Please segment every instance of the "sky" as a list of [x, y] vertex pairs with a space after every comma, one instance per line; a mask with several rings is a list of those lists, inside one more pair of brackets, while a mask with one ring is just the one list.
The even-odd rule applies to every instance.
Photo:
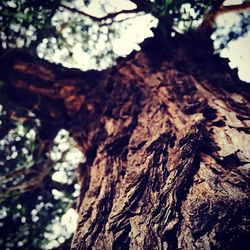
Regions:
[[[250, 73], [249, 69], [250, 65], [250, 32], [248, 32], [245, 36], [238, 39], [234, 41], [229, 42], [228, 46], [220, 52], [221, 57], [225, 58], [229, 58], [230, 62], [229, 64], [231, 68], [238, 68], [238, 73], [241, 80], [248, 82], [250, 82]], [[225, 32], [235, 23], [239, 22], [239, 15], [238, 15], [234, 13], [229, 13], [222, 15], [217, 18], [217, 23], [221, 26], [225, 26]], [[240, 4], [243, 2], [240, 0], [226, 0], [223, 5], [229, 5]]]

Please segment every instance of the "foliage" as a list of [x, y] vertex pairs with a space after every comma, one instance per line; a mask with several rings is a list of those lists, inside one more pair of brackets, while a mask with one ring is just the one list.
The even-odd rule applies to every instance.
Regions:
[[[103, 1], [77, 0], [48, 0], [44, 1], [26, 0], [9, 0], [0, 2], [0, 27], [1, 45], [2, 49], [24, 48], [37, 51], [38, 55], [47, 59], [59, 62], [65, 61], [69, 64], [76, 64], [73, 54], [80, 51], [85, 52], [89, 61], [89, 68], [94, 68], [103, 69], [113, 64], [115, 59], [119, 56], [114, 49], [114, 41], [119, 40], [120, 30], [129, 28], [133, 22], [134, 15], [121, 16], [121, 18], [105, 19], [98, 21], [80, 12], [87, 13], [88, 8], [95, 6], [96, 10], [101, 16], [105, 16], [110, 12], [116, 12], [119, 7], [107, 0]], [[205, 1], [199, 0], [146, 0], [141, 1], [145, 6], [144, 15], [149, 13], [158, 20], [158, 27], [164, 36], [170, 35], [173, 28], [182, 33], [197, 28], [203, 20], [204, 13], [208, 11], [211, 6], [215, 5], [218, 1], [212, 0]], [[247, 31], [248, 21], [248, 15], [241, 13], [241, 18], [238, 24], [225, 34], [225, 29], [216, 29], [223, 31], [216, 33], [216, 37], [220, 43], [220, 48], [223, 48], [230, 40], [235, 39]]]
[[4, 49], [18, 47], [26, 47], [33, 46], [39, 43], [46, 36], [48, 36], [55, 31], [53, 26], [51, 26], [50, 21], [55, 13], [57, 8], [60, 1], [56, 0], [37, 1], [35, 0], [17, 0], [13, 1], [0, 1], [0, 7], [1, 15], [0, 19], [1, 35], [2, 45]]
[[215, 1], [213, 0], [206, 1], [194, 0], [179, 0], [175, 1], [171, 0], [155, 0], [154, 5], [153, 4], [151, 13], [156, 17], [163, 20], [166, 26], [166, 24], [170, 26], [177, 25], [181, 22], [188, 22], [189, 24], [189, 28], [193, 28], [192, 23], [194, 21], [200, 20], [204, 14]]
[[[45, 148], [44, 142], [38, 138], [39, 122], [32, 113], [26, 114], [26, 120], [21, 122], [17, 117], [25, 116], [25, 110], [20, 111], [20, 107], [10, 113], [1, 106], [1, 124], [0, 129], [1, 133], [0, 148], [0, 172], [1, 176], [0, 180], [1, 184], [0, 193], [0, 235], [1, 233], [0, 245], [0, 249], [46, 249], [55, 234], [60, 243], [72, 235], [65, 229], [62, 231], [63, 235], [59, 232], [53, 232], [54, 225], [60, 223], [62, 216], [66, 213], [68, 209], [75, 206], [77, 191], [75, 171], [75, 167], [81, 160], [72, 140], [70, 140], [66, 131], [61, 131], [54, 142], [49, 154]], [[67, 175], [59, 182], [54, 180], [57, 173]], [[68, 156], [74, 152], [73, 161]], [[76, 153], [78, 158], [75, 161]]]

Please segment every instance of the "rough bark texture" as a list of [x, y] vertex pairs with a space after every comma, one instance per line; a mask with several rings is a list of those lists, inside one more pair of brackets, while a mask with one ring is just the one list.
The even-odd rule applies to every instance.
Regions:
[[250, 118], [249, 99], [250, 87], [238, 80], [236, 73], [230, 70], [226, 61], [212, 54], [212, 49], [189, 38], [178, 38], [170, 44], [155, 44], [148, 40], [144, 45], [141, 52], [134, 53], [127, 58], [120, 60], [116, 66], [103, 72], [92, 71], [83, 73], [77, 70], [66, 69], [31, 57], [15, 56], [6, 63], [7, 73], [4, 78], [8, 83], [9, 92], [15, 100], [23, 101], [24, 96], [29, 95], [29, 104], [40, 116], [44, 120], [42, 133], [46, 137], [52, 137], [59, 128], [64, 127], [69, 130], [88, 160], [79, 167], [79, 181], [81, 185], [81, 192], [78, 204], [79, 215], [78, 226], [72, 244], [72, 249], [246, 249], [250, 234], [249, 195], [250, 138], [249, 134]]

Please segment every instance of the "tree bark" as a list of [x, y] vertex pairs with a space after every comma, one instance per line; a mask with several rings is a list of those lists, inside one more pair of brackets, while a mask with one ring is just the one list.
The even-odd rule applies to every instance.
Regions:
[[172, 42], [155, 44], [157, 40], [149, 40], [144, 43], [141, 51], [132, 53], [129, 57], [119, 60], [116, 66], [101, 72], [94, 71], [86, 72], [61, 67], [30, 56], [9, 56], [2, 77], [8, 84], [8, 92], [12, 99], [27, 105], [40, 115], [43, 122], [41, 133], [45, 138], [52, 138], [59, 128], [68, 128], [88, 160], [78, 168], [81, 191], [78, 203], [79, 216], [77, 229], [71, 245], [72, 249], [246, 249], [250, 230], [249, 204], [250, 156], [250, 138], [249, 134], [250, 118], [249, 100], [250, 86], [238, 80], [237, 73], [229, 68], [227, 61], [214, 54], [210, 43], [203, 43], [191, 36], [175, 38]]

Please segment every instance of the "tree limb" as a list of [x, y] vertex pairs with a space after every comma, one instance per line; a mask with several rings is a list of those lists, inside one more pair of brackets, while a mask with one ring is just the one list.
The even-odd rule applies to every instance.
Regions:
[[[15, 101], [35, 112], [47, 117], [45, 120], [57, 121], [61, 121], [65, 120], [66, 116], [78, 112], [84, 104], [86, 104], [88, 97], [96, 87], [101, 79], [103, 79], [103, 72], [91, 70], [86, 72], [82, 72], [79, 70], [70, 70], [59, 65], [53, 64], [33, 56], [26, 52], [22, 51], [14, 51], [3, 58], [4, 66], [0, 69], [1, 78], [6, 84], [6, 93], [9, 97], [17, 91], [19, 96], [15, 96]], [[11, 74], [6, 74], [6, 72], [11, 72]]]
[[[6, 54], [4, 58], [0, 60], [2, 66], [0, 69], [0, 78], [4, 84], [4, 89], [9, 99], [17, 104], [30, 110], [37, 115], [41, 123], [39, 130], [39, 136], [44, 140], [52, 140], [59, 129], [64, 128], [73, 130], [78, 132], [83, 138], [87, 138], [87, 134], [92, 131], [92, 127], [101, 126], [101, 118], [111, 104], [113, 99], [111, 97], [113, 93], [107, 90], [107, 86], [109, 82], [110, 74], [111, 69], [100, 71], [94, 70], [90, 70], [83, 72], [77, 69], [68, 69], [60, 65], [54, 64], [39, 58], [25, 51], [20, 50], [16, 50]], [[89, 141], [87, 139], [85, 145], [81, 145], [82, 148], [88, 148]], [[91, 133], [90, 140], [95, 136], [95, 133]]]
[[55, 181], [51, 179], [50, 178], [50, 183], [47, 185], [45, 186], [52, 190], [53, 189], [55, 189], [62, 192], [68, 192], [73, 193], [74, 191], [74, 185], [75, 185], [74, 183], [70, 184], [58, 182], [59, 181]]
[[[0, 201], [2, 201], [8, 197], [17, 195], [18, 194], [25, 193], [38, 187], [41, 186], [42, 183], [45, 177], [48, 175], [51, 168], [51, 160], [47, 159], [45, 163], [41, 166], [42, 168], [39, 172], [35, 169], [31, 169], [27, 170], [27, 172], [23, 169], [23, 174], [27, 175], [28, 173], [34, 175], [33, 177], [29, 179], [15, 185], [9, 187], [1, 193], [0, 197]], [[13, 174], [12, 178], [18, 177], [18, 174], [21, 174], [21, 172], [15, 171]]]
[[223, 4], [224, 0], [221, 0], [207, 12], [204, 16], [204, 17], [203, 21], [198, 29], [199, 30], [207, 30], [212, 29], [215, 23], [216, 18], [222, 14], [234, 12], [235, 13], [244, 11], [250, 9], [250, 2], [247, 2], [240, 4], [225, 6]]
[[250, 2], [245, 2], [245, 3], [233, 5], [226, 6], [222, 6], [217, 14], [217, 16], [223, 14], [233, 12], [242, 12], [246, 10], [249, 10], [250, 8]]
[[67, 10], [71, 12], [77, 13], [84, 16], [88, 17], [94, 21], [99, 22], [100, 22], [104, 21], [108, 19], [112, 19], [116, 17], [121, 14], [125, 14], [136, 13], [140, 10], [137, 8], [129, 10], [122, 10], [114, 13], [110, 13], [105, 16], [101, 17], [97, 17], [87, 13], [83, 11], [77, 10], [79, 9], [69, 7], [63, 4], [60, 5], [60, 6]]

